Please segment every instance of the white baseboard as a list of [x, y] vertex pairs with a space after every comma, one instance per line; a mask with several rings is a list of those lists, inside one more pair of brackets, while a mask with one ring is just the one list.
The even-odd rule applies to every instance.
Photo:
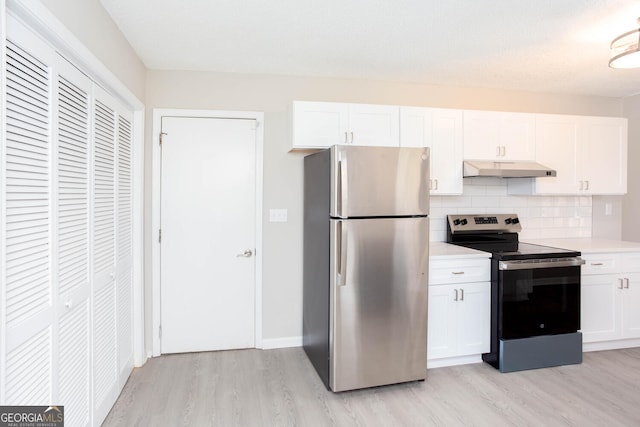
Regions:
[[620, 349], [638, 347], [640, 347], [640, 339], [626, 339], [621, 340], [605, 341], [599, 342], [583, 343], [583, 352], [598, 351]]
[[301, 347], [303, 343], [302, 336], [295, 336], [293, 337], [274, 338], [270, 339], [264, 338], [262, 340], [262, 349], [266, 350], [269, 349], [285, 348], [292, 347]]
[[482, 359], [480, 354], [475, 355], [463, 356], [456, 357], [452, 357], [439, 359], [427, 359], [427, 369], [437, 368], [449, 366], [453, 366], [469, 364], [478, 363], [482, 363]]

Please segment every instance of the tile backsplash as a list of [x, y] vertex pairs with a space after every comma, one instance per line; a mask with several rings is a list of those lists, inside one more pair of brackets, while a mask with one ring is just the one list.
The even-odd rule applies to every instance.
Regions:
[[507, 194], [507, 180], [499, 178], [465, 178], [463, 196], [431, 196], [430, 211], [431, 241], [446, 241], [446, 214], [466, 214], [517, 213], [522, 225], [521, 239], [587, 237], [591, 237], [592, 229], [592, 196], [513, 196]]

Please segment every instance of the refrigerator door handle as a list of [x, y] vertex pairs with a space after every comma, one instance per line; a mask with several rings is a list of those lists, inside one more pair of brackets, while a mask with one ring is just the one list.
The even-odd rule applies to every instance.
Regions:
[[344, 218], [348, 217], [347, 211], [348, 201], [348, 176], [347, 159], [345, 153], [341, 153], [339, 164], [339, 171], [340, 175], [339, 184], [339, 189], [340, 193], [338, 201], [339, 203], [338, 211], [340, 217]]
[[338, 221], [337, 226], [338, 242], [339, 242], [337, 250], [338, 267], [337, 270], [338, 278], [337, 282], [338, 286], [346, 286], [347, 262], [346, 258], [347, 256], [347, 235], [346, 224], [342, 221]]

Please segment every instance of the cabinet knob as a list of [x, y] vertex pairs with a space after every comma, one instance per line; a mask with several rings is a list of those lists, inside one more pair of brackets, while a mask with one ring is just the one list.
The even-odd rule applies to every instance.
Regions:
[[624, 278], [625, 285], [624, 287], [625, 289], [629, 289], [629, 278]]
[[623, 280], [621, 277], [619, 280], [618, 278], [619, 284], [618, 289], [623, 289]]

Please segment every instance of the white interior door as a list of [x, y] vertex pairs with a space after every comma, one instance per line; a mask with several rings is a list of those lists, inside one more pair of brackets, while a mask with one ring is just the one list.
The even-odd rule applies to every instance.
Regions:
[[161, 353], [205, 351], [253, 347], [255, 340], [255, 257], [255, 174], [256, 124], [255, 120], [211, 118], [176, 117], [162, 117], [161, 226]]

